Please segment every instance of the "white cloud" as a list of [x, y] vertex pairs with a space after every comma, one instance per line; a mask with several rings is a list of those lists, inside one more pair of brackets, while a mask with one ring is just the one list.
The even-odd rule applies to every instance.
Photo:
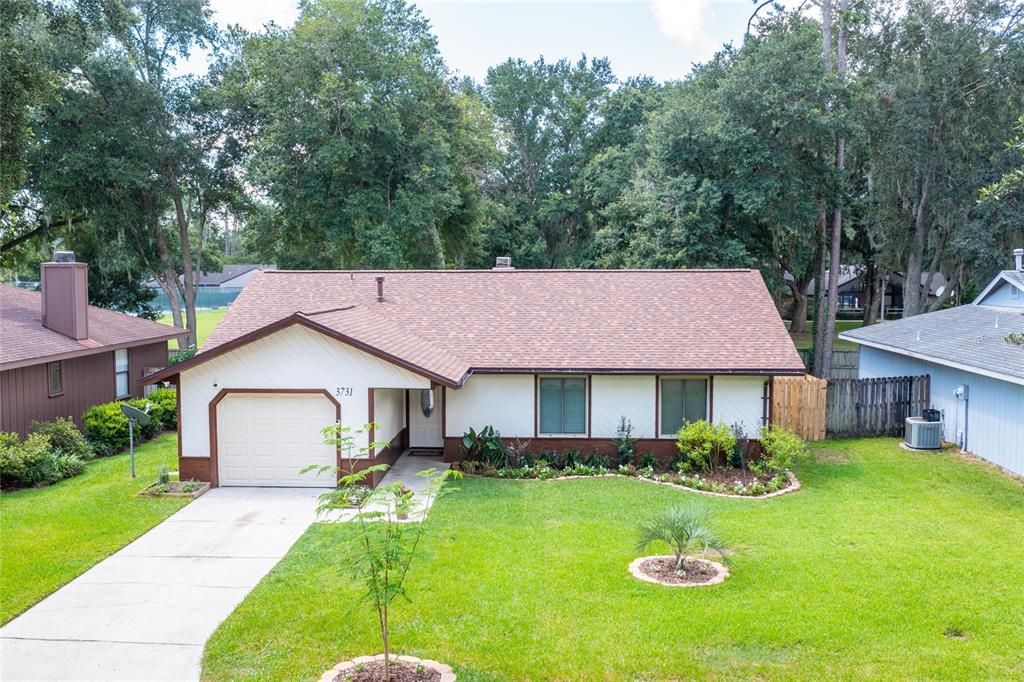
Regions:
[[652, 0], [652, 11], [659, 30], [664, 36], [700, 54], [701, 57], [710, 57], [718, 47], [718, 42], [712, 39], [706, 31], [705, 20], [705, 11], [709, 4], [709, 0]]

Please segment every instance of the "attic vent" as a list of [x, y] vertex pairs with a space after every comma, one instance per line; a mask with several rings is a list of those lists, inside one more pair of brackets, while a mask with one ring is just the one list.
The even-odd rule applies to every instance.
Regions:
[[496, 258], [494, 270], [509, 270], [514, 269], [512, 265], [512, 261], [511, 257], [505, 256], [500, 256]]

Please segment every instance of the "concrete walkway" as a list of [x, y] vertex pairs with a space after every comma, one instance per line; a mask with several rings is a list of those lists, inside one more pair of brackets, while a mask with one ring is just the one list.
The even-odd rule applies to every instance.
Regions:
[[[409, 516], [409, 521], [420, 521], [426, 514], [430, 505], [425, 505], [423, 501], [429, 487], [429, 479], [419, 475], [423, 470], [434, 469], [439, 473], [449, 468], [450, 464], [444, 462], [441, 456], [410, 455], [404, 452], [386, 473], [377, 488], [400, 483], [413, 492], [413, 508]], [[356, 514], [355, 510], [346, 510], [337, 513], [328, 518], [320, 519], [326, 521], [343, 522], [352, 520]], [[366, 506], [367, 511], [386, 511], [388, 506], [379, 501]]]
[[261, 488], [218, 488], [202, 496], [123, 549], [107, 558], [0, 629], [0, 680], [198, 680], [203, 646], [210, 635], [287, 551], [315, 518], [316, 489]]

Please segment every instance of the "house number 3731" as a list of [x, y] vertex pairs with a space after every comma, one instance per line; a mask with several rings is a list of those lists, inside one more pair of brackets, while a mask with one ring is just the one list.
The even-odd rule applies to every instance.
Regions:
[[339, 397], [351, 397], [353, 394], [353, 387], [336, 387], [335, 395]]

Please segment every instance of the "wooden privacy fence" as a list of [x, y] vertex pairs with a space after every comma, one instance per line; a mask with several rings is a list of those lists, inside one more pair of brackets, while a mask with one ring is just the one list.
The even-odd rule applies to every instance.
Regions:
[[903, 434], [905, 417], [920, 416], [923, 410], [929, 406], [930, 394], [930, 381], [928, 375], [864, 379], [835, 379], [828, 382], [827, 395], [827, 431], [829, 436], [873, 436], [886, 435], [895, 436]]
[[788, 377], [774, 377], [772, 385], [771, 407], [772, 423], [789, 429], [805, 440], [812, 441], [823, 440], [826, 436], [827, 390], [828, 381], [808, 375]]
[[[835, 379], [857, 379], [859, 368], [859, 350], [834, 350], [832, 354], [832, 377]], [[809, 372], [812, 368], [810, 359], [811, 349], [801, 349], [797, 351]]]

